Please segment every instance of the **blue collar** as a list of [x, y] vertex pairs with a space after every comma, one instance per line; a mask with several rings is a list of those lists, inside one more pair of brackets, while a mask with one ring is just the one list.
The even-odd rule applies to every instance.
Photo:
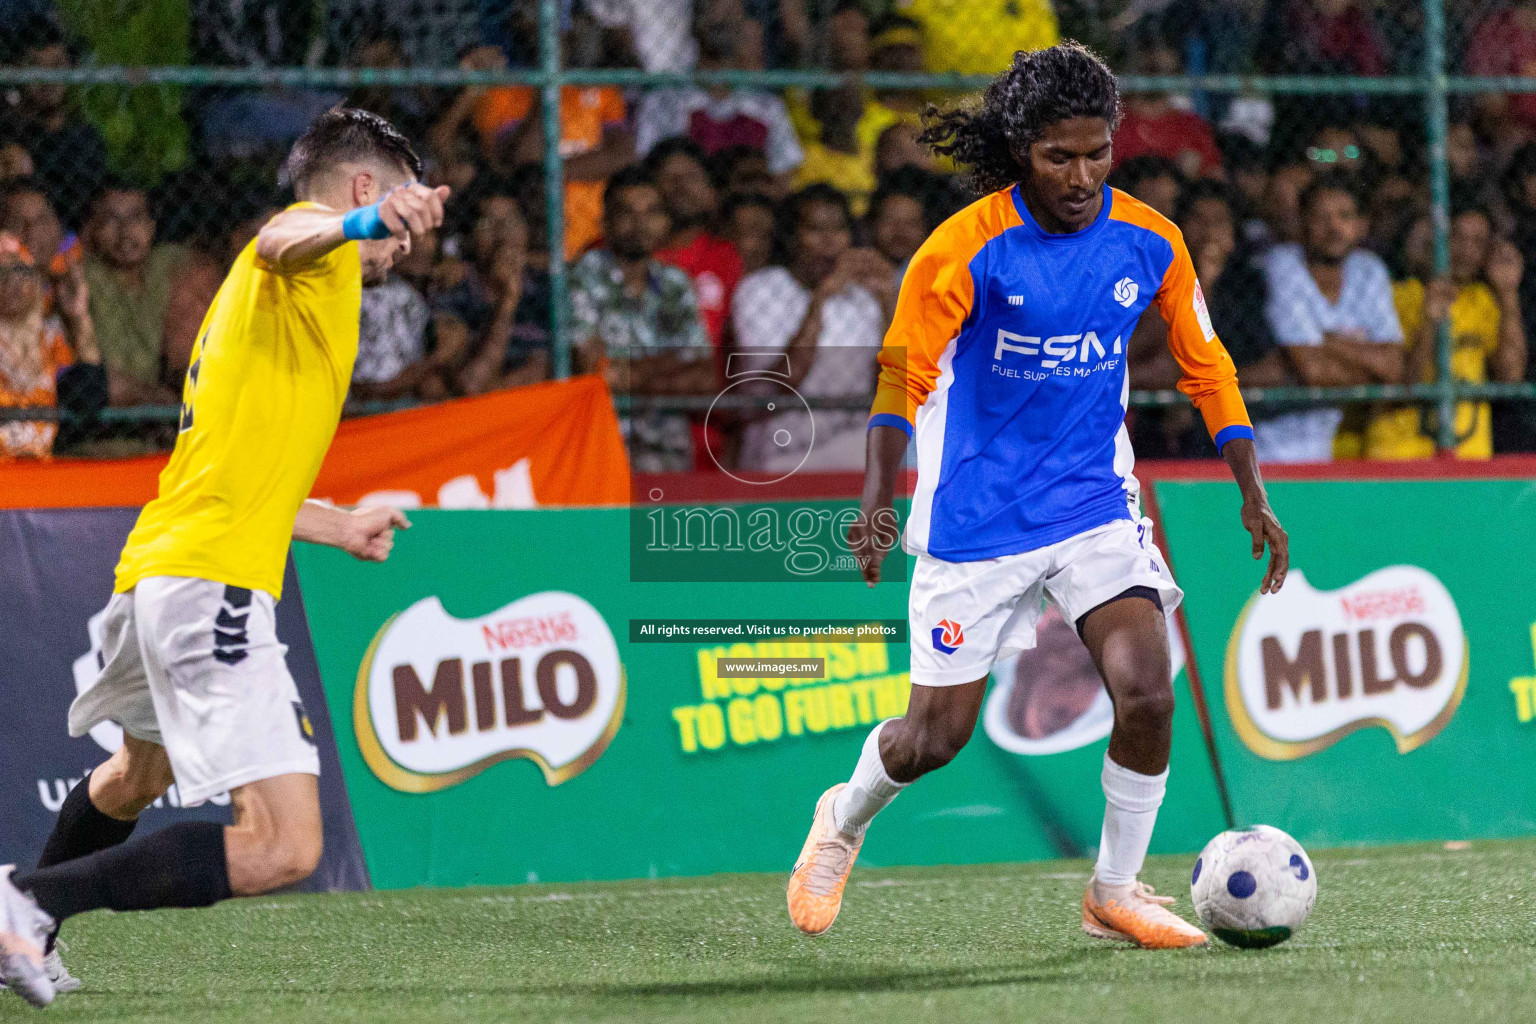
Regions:
[[1088, 240], [1097, 234], [1108, 221], [1113, 200], [1112, 191], [1107, 183], [1103, 186], [1103, 198], [1100, 211], [1093, 222], [1079, 231], [1063, 234], [1048, 232], [1036, 221], [1022, 197], [1019, 184], [1015, 184], [1010, 191], [1011, 197], [1025, 229], [1031, 236], [1047, 242], [1072, 244]]

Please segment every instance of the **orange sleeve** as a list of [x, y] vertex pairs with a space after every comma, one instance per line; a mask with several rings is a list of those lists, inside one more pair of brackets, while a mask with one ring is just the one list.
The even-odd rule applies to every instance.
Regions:
[[1173, 257], [1155, 299], [1168, 326], [1168, 346], [1183, 371], [1177, 388], [1190, 398], [1201, 414], [1218, 449], [1235, 437], [1253, 437], [1251, 423], [1239, 389], [1235, 365], [1216, 334], [1189, 254], [1181, 234], [1175, 228], [1167, 237], [1173, 248]]
[[976, 248], [957, 248], [946, 233], [938, 232], [928, 238], [911, 260], [900, 288], [894, 318], [879, 355], [880, 372], [869, 425], [897, 426], [912, 435], [917, 408], [924, 403], [938, 381], [940, 359], [970, 313], [974, 299], [974, 284], [969, 266]]

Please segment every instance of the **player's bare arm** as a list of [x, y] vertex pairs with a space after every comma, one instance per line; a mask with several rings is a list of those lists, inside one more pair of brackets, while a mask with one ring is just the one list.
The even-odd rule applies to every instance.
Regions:
[[354, 201], [368, 199], [376, 192], [383, 197], [345, 209], [313, 207], [285, 210], [262, 228], [257, 238], [257, 254], [268, 266], [280, 272], [289, 272], [307, 265], [349, 241], [395, 239], [404, 241], [412, 237], [419, 237], [441, 225], [443, 217], [443, 204], [450, 192], [449, 186], [428, 187], [412, 181], [388, 190], [372, 175], [362, 171], [342, 187], [344, 201], [350, 192]]
[[849, 528], [848, 547], [858, 560], [861, 573], [867, 585], [873, 587], [879, 582], [883, 560], [899, 539], [899, 527], [894, 507], [894, 493], [908, 443], [907, 433], [896, 427], [877, 425], [868, 430], [866, 445], [866, 472], [859, 517]]
[[1222, 447], [1222, 454], [1231, 469], [1242, 495], [1241, 522], [1252, 538], [1252, 558], [1261, 559], [1267, 544], [1270, 552], [1270, 560], [1260, 588], [1260, 594], [1277, 593], [1281, 588], [1289, 569], [1288, 536], [1270, 506], [1260, 472], [1253, 440], [1246, 438], [1233, 438]]
[[370, 506], [347, 510], [314, 500], [308, 500], [301, 505], [294, 526], [293, 539], [338, 548], [363, 561], [384, 562], [393, 548], [395, 529], [409, 529], [411, 522], [401, 510], [387, 506]]

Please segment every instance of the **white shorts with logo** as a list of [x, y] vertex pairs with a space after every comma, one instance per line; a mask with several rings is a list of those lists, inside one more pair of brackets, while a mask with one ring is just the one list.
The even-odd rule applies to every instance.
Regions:
[[1146, 587], [1158, 592], [1165, 612], [1171, 612], [1183, 597], [1153, 539], [1151, 520], [1137, 520], [1119, 520], [1033, 551], [970, 562], [951, 562], [919, 554], [910, 589], [911, 683], [928, 686], [951, 686], [983, 679], [1004, 651], [1032, 649], [1036, 644], [1035, 629], [1048, 598], [1074, 627], [1081, 616], [1133, 587]]
[[105, 612], [100, 678], [74, 701], [69, 714], [69, 734], [78, 738], [103, 721], [116, 721], [128, 735], [165, 747], [183, 805], [196, 805], [215, 795], [260, 780], [293, 773], [320, 774], [314, 735], [285, 661], [286, 646], [277, 641], [274, 600], [270, 594], [197, 578], [149, 577], [127, 593], [114, 594]]

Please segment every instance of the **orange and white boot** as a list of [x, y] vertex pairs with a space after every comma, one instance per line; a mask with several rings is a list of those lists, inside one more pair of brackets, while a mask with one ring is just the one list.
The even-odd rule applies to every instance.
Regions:
[[1173, 897], [1156, 895], [1152, 887], [1138, 880], [1125, 886], [1105, 886], [1094, 877], [1087, 886], [1082, 907], [1082, 929], [1089, 935], [1097, 938], [1130, 942], [1147, 949], [1186, 948], [1207, 945], [1208, 939], [1204, 932], [1185, 921], [1167, 908], [1175, 902]]
[[832, 807], [836, 797], [847, 783], [839, 783], [823, 793], [817, 803], [810, 832], [790, 877], [787, 895], [790, 916], [797, 928], [809, 935], [821, 935], [831, 928], [839, 912], [846, 883], [862, 844], [862, 836], [855, 837], [839, 830], [833, 820]]

